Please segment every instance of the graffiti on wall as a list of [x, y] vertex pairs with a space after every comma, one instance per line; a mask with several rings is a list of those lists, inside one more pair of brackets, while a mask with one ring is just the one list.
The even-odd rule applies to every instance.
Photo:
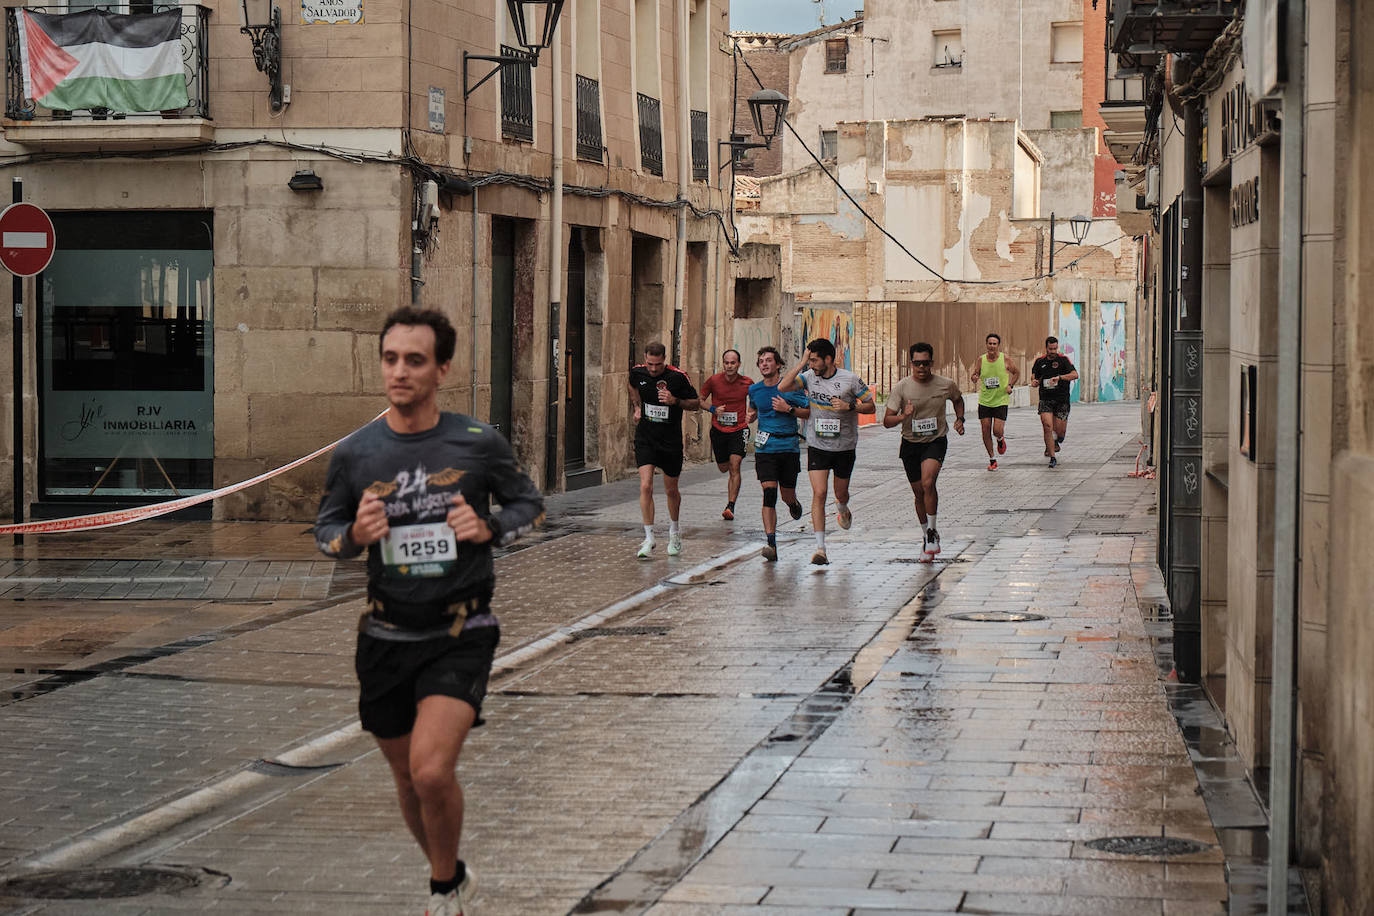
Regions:
[[[1058, 334], [1060, 349], [1075, 366], [1079, 366], [1081, 343], [1081, 326], [1084, 302], [1061, 302], [1058, 323]], [[1078, 379], [1070, 383], [1070, 402], [1078, 402], [1080, 399]]]
[[1098, 371], [1098, 400], [1103, 401], [1121, 400], [1125, 397], [1126, 381], [1126, 353], [1125, 302], [1103, 302], [1100, 307], [1101, 323], [1100, 346], [1100, 357]]
[[836, 364], [848, 369], [852, 369], [853, 316], [849, 312], [832, 309], [806, 309], [802, 319], [802, 345], [814, 339], [823, 337], [832, 341], [836, 348]]

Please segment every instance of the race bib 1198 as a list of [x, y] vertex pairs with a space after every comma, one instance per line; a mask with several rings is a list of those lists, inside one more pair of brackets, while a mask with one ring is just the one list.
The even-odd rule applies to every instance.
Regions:
[[436, 577], [450, 574], [456, 559], [456, 539], [453, 531], [444, 521], [391, 528], [380, 544], [385, 574], [391, 578]]
[[669, 406], [660, 404], [644, 404], [644, 416], [649, 420], [655, 422], [667, 422], [669, 418]]

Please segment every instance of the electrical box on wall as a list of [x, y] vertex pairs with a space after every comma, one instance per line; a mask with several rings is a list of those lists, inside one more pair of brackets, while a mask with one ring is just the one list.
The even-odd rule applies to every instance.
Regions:
[[430, 180], [422, 184], [420, 193], [419, 216], [419, 228], [427, 230], [433, 222], [437, 220], [439, 215], [439, 190], [437, 182]]

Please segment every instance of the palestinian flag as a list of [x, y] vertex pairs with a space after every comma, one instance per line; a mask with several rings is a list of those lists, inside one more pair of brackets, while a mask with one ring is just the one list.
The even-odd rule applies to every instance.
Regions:
[[118, 14], [95, 9], [69, 14], [45, 14], [19, 9], [19, 41], [25, 96], [51, 110], [109, 109], [119, 112], [148, 112], [182, 108], [189, 105], [180, 34], [181, 10], [149, 14]]

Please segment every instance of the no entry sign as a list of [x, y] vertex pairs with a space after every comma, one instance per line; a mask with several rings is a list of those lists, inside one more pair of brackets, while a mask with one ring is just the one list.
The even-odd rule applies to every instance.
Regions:
[[51, 219], [43, 209], [29, 203], [13, 203], [0, 212], [0, 264], [16, 276], [27, 277], [40, 273], [50, 264], [55, 248], [55, 233]]

